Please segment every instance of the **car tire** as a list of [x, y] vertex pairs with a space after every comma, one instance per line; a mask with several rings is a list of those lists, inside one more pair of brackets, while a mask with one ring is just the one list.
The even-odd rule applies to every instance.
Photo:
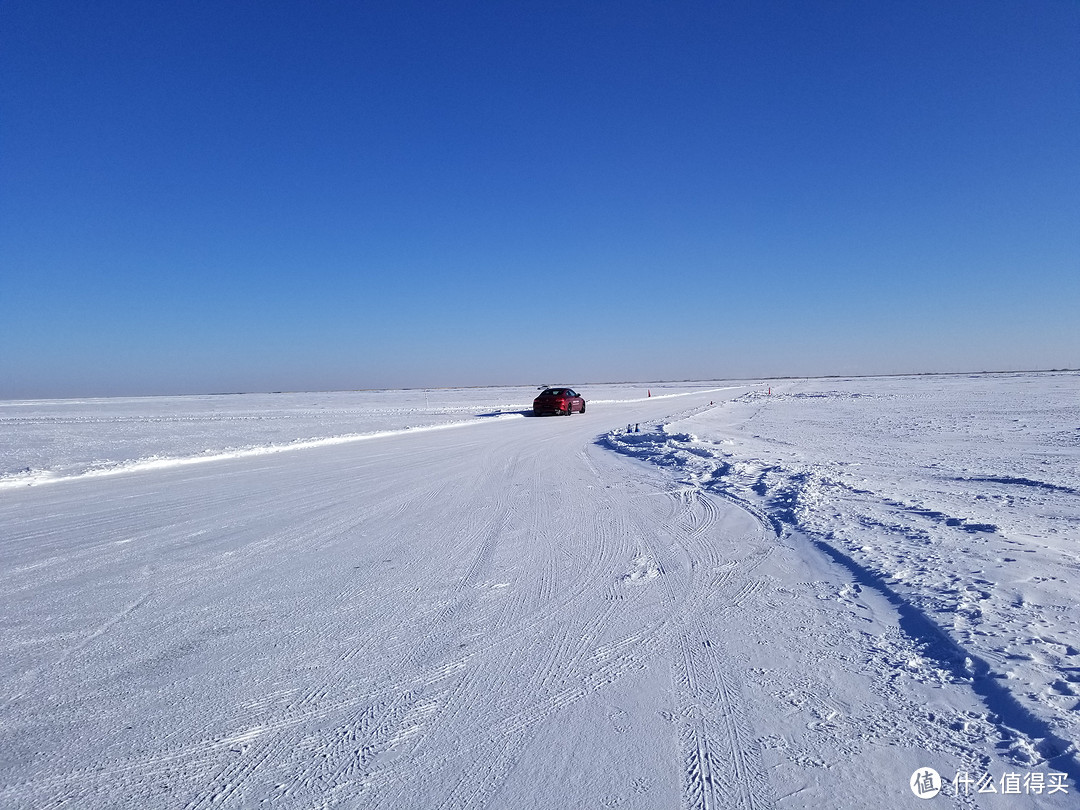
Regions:
[[586, 406], [584, 400], [581, 407], [580, 413], [584, 414]]

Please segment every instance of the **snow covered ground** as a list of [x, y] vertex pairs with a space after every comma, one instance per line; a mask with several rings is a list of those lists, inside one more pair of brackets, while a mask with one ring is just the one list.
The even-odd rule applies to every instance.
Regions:
[[1076, 778], [1076, 746], [1080, 738], [1080, 611], [1076, 602], [1080, 577], [1080, 375], [1046, 373], [785, 382], [670, 424], [657, 423], [642, 433], [604, 437], [608, 446], [671, 468], [688, 486], [719, 494], [758, 513], [780, 538], [804, 536], [847, 572], [852, 580], [834, 593], [826, 587], [820, 598], [853, 604], [853, 619], [863, 610], [856, 598], [866, 588], [886, 597], [897, 609], [906, 640], [917, 642], [904, 675], [929, 683], [970, 683], [986, 708], [994, 729], [980, 731], [996, 738], [1012, 766], [1033, 769], [1050, 761]]
[[0, 807], [626, 807], [908, 807], [920, 804], [908, 782], [934, 768], [944, 778], [941, 807], [1080, 807], [1080, 607], [1080, 374], [1050, 373], [582, 387], [589, 410], [573, 417], [525, 418], [532, 388], [471, 389], [0, 403]]
[[[476, 424], [478, 418], [524, 416], [538, 390], [525, 387], [475, 388], [262, 394], [229, 394], [198, 396], [0, 401], [0, 489], [94, 475], [107, 475], [139, 469], [159, 468], [366, 440], [400, 432]], [[600, 404], [652, 397], [662, 399], [733, 383], [653, 383], [590, 386], [590, 401]]]

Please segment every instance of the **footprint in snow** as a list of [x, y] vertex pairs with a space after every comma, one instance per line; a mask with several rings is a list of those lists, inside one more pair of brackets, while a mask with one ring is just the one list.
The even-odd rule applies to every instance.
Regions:
[[663, 573], [663, 569], [657, 561], [651, 557], [646, 555], [638, 556], [634, 561], [634, 566], [633, 570], [623, 575], [619, 578], [620, 582], [627, 584], [647, 582], [658, 577]]

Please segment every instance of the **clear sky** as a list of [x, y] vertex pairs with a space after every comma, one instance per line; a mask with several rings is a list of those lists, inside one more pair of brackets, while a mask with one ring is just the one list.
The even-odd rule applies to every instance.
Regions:
[[411, 2], [7, 0], [0, 5], [0, 398], [499, 384], [1035, 368], [1080, 367], [1080, 4], [1074, 0], [863, 0], [700, 2]]

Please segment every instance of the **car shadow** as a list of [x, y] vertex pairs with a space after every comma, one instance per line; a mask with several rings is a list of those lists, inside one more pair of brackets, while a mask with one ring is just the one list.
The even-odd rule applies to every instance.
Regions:
[[476, 414], [476, 418], [487, 418], [508, 415], [520, 415], [532, 417], [534, 415], [532, 409], [527, 410], [498, 410], [490, 412]]

